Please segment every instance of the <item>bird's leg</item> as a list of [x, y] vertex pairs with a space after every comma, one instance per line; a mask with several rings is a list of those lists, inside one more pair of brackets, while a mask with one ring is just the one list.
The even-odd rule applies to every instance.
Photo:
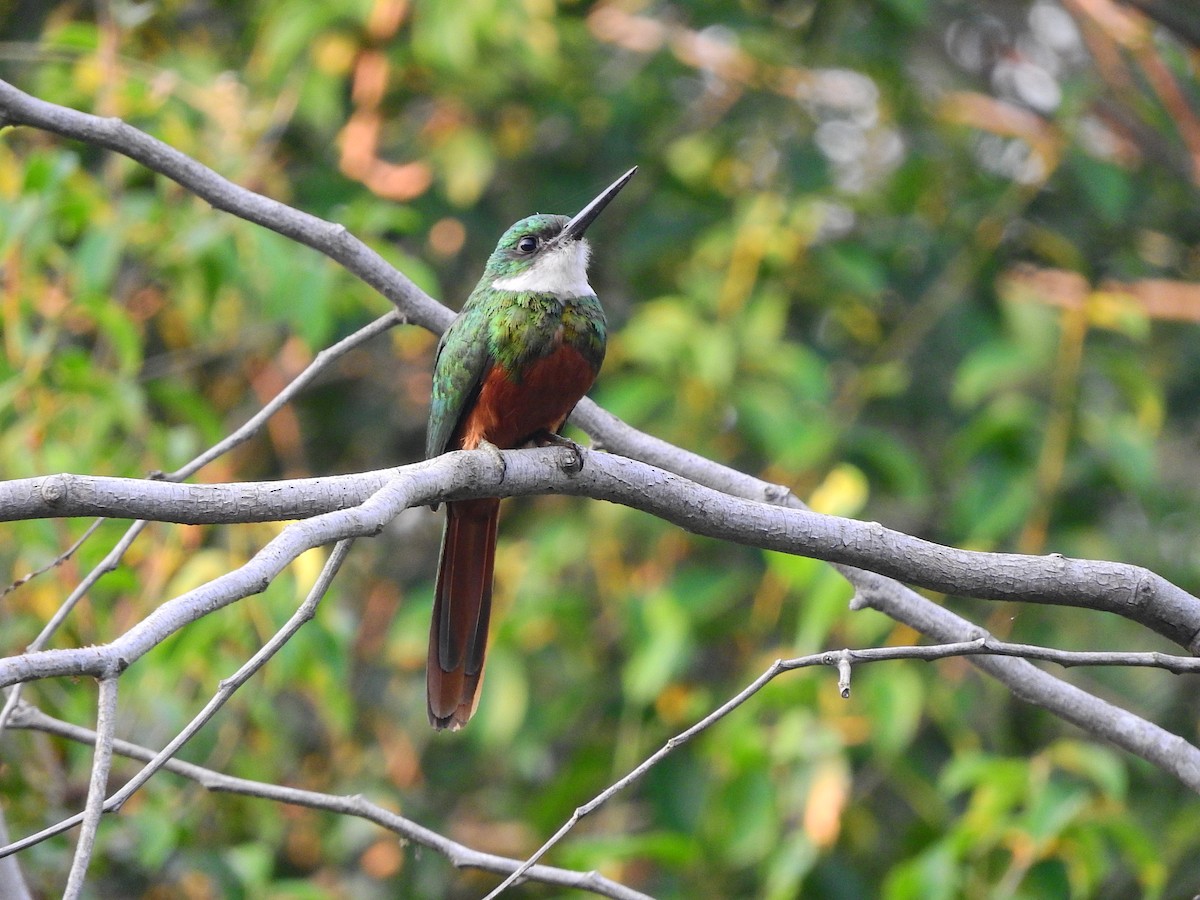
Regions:
[[579, 444], [555, 432], [544, 429], [533, 435], [532, 443], [538, 446], [558, 446], [568, 448], [572, 453], [574, 458], [573, 463], [564, 467], [568, 473], [579, 473], [583, 467], [584, 450]]

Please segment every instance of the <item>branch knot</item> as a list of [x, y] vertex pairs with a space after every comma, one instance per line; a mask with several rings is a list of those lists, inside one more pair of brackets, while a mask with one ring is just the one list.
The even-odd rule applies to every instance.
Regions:
[[766, 502], [773, 504], [779, 504], [784, 502], [791, 493], [790, 489], [787, 486], [779, 484], [766, 484], [763, 488], [763, 495]]
[[48, 476], [40, 486], [39, 491], [45, 502], [52, 506], [58, 505], [66, 498], [68, 490], [67, 476], [63, 475]]

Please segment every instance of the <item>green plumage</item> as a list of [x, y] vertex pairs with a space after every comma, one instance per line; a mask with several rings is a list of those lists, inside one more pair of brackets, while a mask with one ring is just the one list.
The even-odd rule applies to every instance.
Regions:
[[[586, 276], [589, 248], [583, 233], [635, 172], [631, 169], [572, 217], [537, 215], [521, 220], [504, 233], [486, 265], [482, 278], [439, 344], [435, 363], [426, 456], [431, 457], [460, 448], [491, 446], [506, 449], [550, 443], [578, 401], [592, 385], [603, 361], [606, 338], [605, 316]], [[430, 723], [437, 729], [463, 727], [475, 712], [484, 666], [492, 602], [492, 583], [500, 502], [493, 497], [448, 502], [433, 605], [427, 661], [427, 710]]]
[[564, 296], [538, 291], [509, 291], [492, 286], [499, 279], [512, 278], [529, 269], [528, 255], [519, 252], [522, 239], [550, 240], [568, 220], [564, 216], [534, 215], [514, 224], [504, 235], [488, 261], [483, 277], [439, 343], [435, 364], [426, 454], [429, 459], [446, 451], [455, 428], [490, 368], [497, 365], [512, 381], [519, 381], [526, 366], [554, 351], [560, 342], [577, 350], [598, 371], [604, 357], [607, 332], [604, 311], [592, 291], [576, 296]]

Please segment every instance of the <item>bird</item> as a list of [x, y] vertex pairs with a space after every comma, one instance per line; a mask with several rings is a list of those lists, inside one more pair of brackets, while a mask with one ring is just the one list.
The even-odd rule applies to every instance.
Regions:
[[[607, 328], [605, 313], [586, 276], [590, 250], [584, 232], [636, 173], [636, 165], [606, 188], [573, 217], [539, 213], [520, 220], [505, 231], [485, 265], [483, 275], [436, 348], [425, 458], [460, 449], [509, 449], [570, 443], [582, 465], [579, 448], [558, 436], [569, 414], [594, 383], [605, 355]], [[499, 498], [448, 501], [435, 587], [427, 663], [427, 710], [430, 724], [437, 730], [462, 728], [475, 713], [487, 647], [499, 505]]]

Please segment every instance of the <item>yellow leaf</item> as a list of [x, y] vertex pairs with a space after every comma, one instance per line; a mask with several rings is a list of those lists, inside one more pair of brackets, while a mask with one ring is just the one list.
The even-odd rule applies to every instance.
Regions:
[[869, 494], [869, 486], [865, 477], [861, 470], [851, 464], [843, 463], [831, 470], [822, 483], [815, 488], [809, 499], [809, 506], [815, 511], [831, 515], [852, 516], [862, 509]]
[[829, 848], [836, 842], [840, 829], [841, 818], [849, 794], [850, 782], [844, 766], [839, 760], [831, 759], [822, 763], [816, 771], [806, 802], [803, 821], [805, 833], [816, 847]]

